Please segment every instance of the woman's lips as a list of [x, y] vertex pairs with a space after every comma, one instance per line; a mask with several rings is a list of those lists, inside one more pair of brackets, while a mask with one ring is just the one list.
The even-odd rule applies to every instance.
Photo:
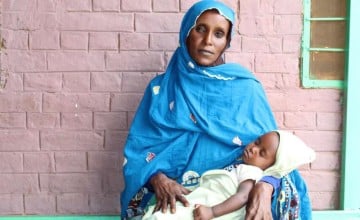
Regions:
[[207, 56], [213, 55], [214, 53], [208, 50], [201, 49], [200, 51], [199, 49], [199, 53]]

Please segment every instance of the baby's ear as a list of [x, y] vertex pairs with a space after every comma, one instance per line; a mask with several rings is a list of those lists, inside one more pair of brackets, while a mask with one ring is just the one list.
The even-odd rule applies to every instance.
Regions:
[[264, 171], [264, 174], [280, 178], [286, 175], [295, 169], [304, 164], [310, 163], [314, 161], [316, 157], [315, 151], [309, 147], [298, 137], [291, 133], [287, 131], [280, 131], [279, 129], [278, 133], [280, 138], [278, 147], [276, 155], [276, 160], [273, 166], [270, 167]]

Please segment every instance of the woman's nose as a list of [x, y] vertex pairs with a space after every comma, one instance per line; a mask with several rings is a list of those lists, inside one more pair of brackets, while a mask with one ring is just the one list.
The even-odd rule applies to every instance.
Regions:
[[208, 32], [206, 33], [204, 38], [206, 38], [204, 40], [207, 45], [211, 45], [212, 43], [212, 36], [210, 32]]

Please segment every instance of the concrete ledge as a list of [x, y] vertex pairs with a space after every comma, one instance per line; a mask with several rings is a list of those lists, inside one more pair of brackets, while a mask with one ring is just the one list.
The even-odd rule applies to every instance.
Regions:
[[[45, 216], [33, 215], [30, 215], [26, 216], [0, 216], [0, 220], [120, 220], [119, 216], [101, 216], [91, 215], [83, 216], [79, 215], [67, 216]], [[340, 220], [338, 219], [345, 220], [360, 220], [360, 210], [348, 211], [335, 210], [331, 211], [314, 211], [313, 214], [313, 220]]]

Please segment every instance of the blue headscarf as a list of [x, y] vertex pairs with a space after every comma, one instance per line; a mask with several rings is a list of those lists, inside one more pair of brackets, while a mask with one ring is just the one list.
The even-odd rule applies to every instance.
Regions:
[[126, 210], [132, 197], [144, 186], [152, 175], [157, 172], [163, 172], [169, 177], [175, 179], [180, 183], [184, 181], [184, 173], [200, 175], [209, 169], [222, 168], [234, 162], [241, 154], [244, 146], [266, 132], [276, 129], [276, 124], [262, 86], [250, 71], [235, 63], [226, 64], [210, 67], [199, 66], [190, 56], [186, 47], [186, 38], [196, 23], [197, 18], [206, 10], [216, 9], [223, 16], [234, 26], [235, 13], [223, 3], [212, 0], [204, 0], [198, 2], [191, 7], [185, 15], [181, 24], [179, 45], [172, 58], [165, 73], [156, 77], [151, 81], [146, 90], [132, 123], [124, 150], [124, 162], [123, 173], [125, 181], [125, 188], [121, 196], [122, 216], [126, 216]]

